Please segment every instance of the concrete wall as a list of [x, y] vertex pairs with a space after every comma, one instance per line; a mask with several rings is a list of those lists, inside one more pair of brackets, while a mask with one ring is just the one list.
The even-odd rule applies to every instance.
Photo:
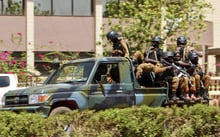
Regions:
[[[69, 17], [47, 16], [35, 16], [35, 44], [35, 51], [57, 51], [55, 50], [64, 51], [86, 51], [95, 52], [95, 40], [94, 17]], [[0, 40], [2, 41], [0, 44], [0, 51], [26, 51], [25, 40], [25, 16], [0, 16]], [[22, 38], [22, 42], [19, 44], [19, 38]], [[14, 38], [11, 36], [14, 35]]]

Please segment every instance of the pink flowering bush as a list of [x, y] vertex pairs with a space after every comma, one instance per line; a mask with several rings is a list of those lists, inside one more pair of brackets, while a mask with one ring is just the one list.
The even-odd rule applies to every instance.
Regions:
[[28, 74], [26, 67], [26, 62], [22, 61], [20, 61], [24, 59], [18, 60], [17, 61], [16, 57], [13, 57], [12, 54], [14, 52], [9, 51], [5, 51], [3, 52], [4, 51], [0, 52], [0, 73], [17, 74], [19, 82], [25, 82]]

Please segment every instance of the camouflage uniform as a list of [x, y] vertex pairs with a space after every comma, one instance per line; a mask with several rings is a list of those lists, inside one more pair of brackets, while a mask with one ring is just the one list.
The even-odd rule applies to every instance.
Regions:
[[159, 78], [163, 81], [167, 81], [169, 84], [171, 88], [170, 91], [170, 98], [175, 101], [175, 100], [179, 100], [179, 98], [177, 96], [177, 91], [180, 84], [180, 79], [177, 74], [177, 72], [173, 66], [172, 65], [174, 65], [174, 53], [172, 52], [165, 52], [163, 55], [164, 60], [162, 60], [162, 63], [164, 67], [172, 66], [172, 67], [173, 68], [167, 69], [163, 72], [159, 74]]
[[[112, 55], [115, 56], [130, 57], [128, 46], [126, 42], [122, 38], [118, 38], [118, 42], [113, 43], [113, 51]], [[120, 53], [121, 54], [116, 54], [116, 53]]]
[[[195, 85], [197, 93], [198, 96], [202, 96], [205, 98], [203, 99], [208, 99], [208, 92], [210, 84], [210, 77], [209, 75], [205, 75], [200, 65], [199, 63], [198, 65], [198, 54], [195, 52], [193, 52], [189, 54], [189, 58], [191, 63], [195, 65], [197, 67], [189, 69], [189, 72], [191, 76], [194, 76], [195, 80]], [[204, 89], [204, 93], [202, 93], [202, 95], [197, 92], [201, 91], [201, 87], [202, 88]]]
[[186, 47], [179, 47], [178, 46], [177, 51], [179, 51], [181, 55], [181, 61], [188, 62], [189, 62], [189, 53], [193, 51], [194, 49], [194, 48], [188, 45], [184, 46]]
[[126, 57], [130, 57], [128, 45], [124, 39], [116, 32], [115, 31], [112, 31], [108, 32], [106, 36], [109, 41], [110, 39], [113, 44], [113, 47], [112, 56], [119, 56]]
[[195, 87], [196, 91], [200, 91], [202, 87], [203, 89], [204, 87], [205, 93], [202, 95], [198, 93], [197, 92], [198, 96], [202, 96], [206, 99], [208, 98], [207, 95], [206, 91], [207, 92], [208, 92], [210, 84], [210, 76], [208, 75], [203, 74], [201, 66], [198, 64], [197, 63], [196, 67], [192, 73], [192, 74], [195, 78]]
[[[171, 88], [171, 92], [170, 95], [172, 100], [177, 100], [180, 98], [177, 98], [177, 93], [176, 93], [179, 86], [180, 79], [176, 74], [174, 71], [173, 67], [172, 69], [165, 70], [164, 72], [160, 73], [160, 80], [165, 81], [167, 81], [169, 84]], [[163, 66], [168, 66], [167, 64], [163, 64]]]
[[[179, 95], [180, 99], [186, 100], [190, 100], [189, 94], [189, 90], [192, 90], [193, 86], [192, 87], [192, 82], [193, 80], [196, 81], [192, 78], [194, 77], [189, 77], [189, 74], [180, 72], [177, 69], [177, 73], [179, 74], [177, 74], [179, 78]], [[174, 57], [174, 64], [178, 67], [185, 72], [184, 67], [187, 67], [182, 65], [184, 64], [180, 64], [181, 61], [181, 57], [179, 52], [175, 52]], [[191, 85], [188, 84], [190, 83]], [[190, 88], [192, 89], [189, 89]]]

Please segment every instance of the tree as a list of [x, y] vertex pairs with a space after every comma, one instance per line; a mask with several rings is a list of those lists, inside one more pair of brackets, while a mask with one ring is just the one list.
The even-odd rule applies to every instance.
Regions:
[[[196, 31], [197, 35], [193, 35], [194, 39], [198, 40], [200, 36], [201, 32], [206, 30], [205, 18], [205, 14], [212, 9], [212, 5], [202, 0], [125, 0], [121, 1], [117, 0], [114, 0], [106, 3], [106, 10], [104, 16], [109, 18], [108, 24], [103, 24], [103, 37], [105, 36], [106, 32], [105, 28], [109, 28], [123, 34], [124, 37], [128, 40], [128, 44], [131, 45], [131, 49], [133, 52], [137, 50], [144, 50], [153, 36], [158, 35], [162, 37], [164, 41], [168, 40], [171, 41], [175, 40], [180, 35], [188, 37], [191, 32]], [[106, 47], [106, 44], [102, 46]]]

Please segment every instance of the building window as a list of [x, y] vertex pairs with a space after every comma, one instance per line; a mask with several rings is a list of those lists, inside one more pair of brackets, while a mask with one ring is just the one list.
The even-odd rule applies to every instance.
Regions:
[[35, 0], [35, 15], [43, 15], [60, 16], [92, 16], [93, 10], [93, 0]]
[[42, 15], [43, 16], [48, 15], [52, 15], [52, 11], [51, 8], [52, 10], [52, 5], [51, 4], [52, 0], [34, 0], [34, 14], [37, 15]]
[[23, 15], [24, 11], [24, 7], [23, 9], [24, 5], [23, 0], [1, 0], [0, 3], [1, 4], [0, 7], [1, 11], [1, 15]]
[[[93, 0], [33, 0], [34, 2], [34, 13], [35, 15], [44, 16], [92, 16], [93, 12]], [[25, 5], [24, 4], [24, 0], [0, 0], [0, 15], [24, 15], [24, 9]]]
[[73, 15], [80, 16], [91, 16], [92, 14], [92, 5], [91, 7], [92, 3], [92, 0], [74, 0], [73, 5]]
[[65, 15], [71, 15], [69, 16], [73, 15], [72, 12], [72, 0], [53, 0], [53, 15], [62, 15], [60, 16]]

